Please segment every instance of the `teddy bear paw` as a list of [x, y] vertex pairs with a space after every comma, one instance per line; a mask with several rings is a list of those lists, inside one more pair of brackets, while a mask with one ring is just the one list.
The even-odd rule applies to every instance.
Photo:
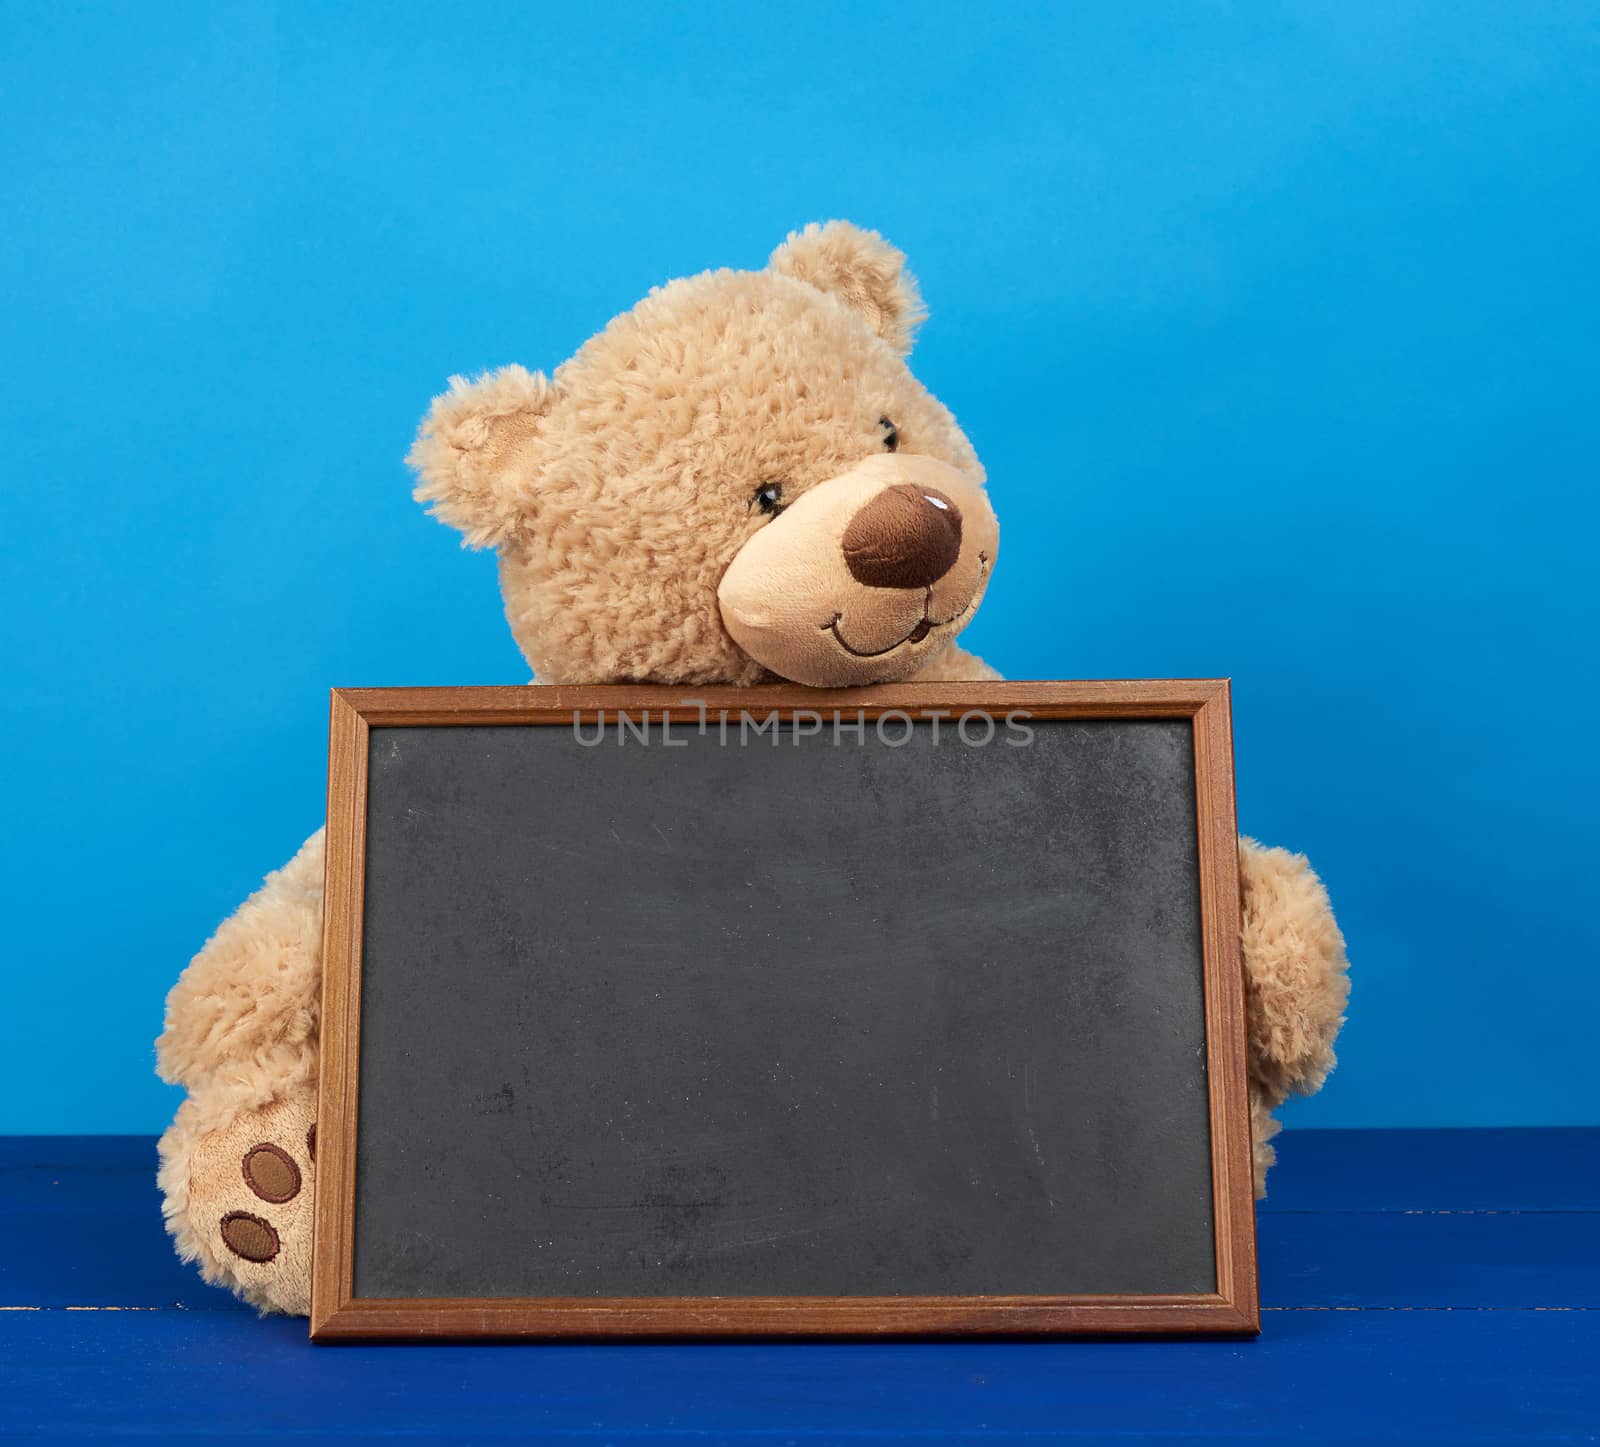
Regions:
[[1342, 1024], [1349, 988], [1345, 943], [1323, 884], [1304, 857], [1242, 837], [1240, 850], [1241, 938], [1246, 988], [1251, 1082], [1271, 1107], [1293, 1094], [1308, 1094], [1318, 1089], [1335, 1062], [1333, 1044]]
[[207, 1279], [226, 1285], [259, 1307], [296, 1315], [308, 1315], [310, 1304], [316, 1093], [309, 1085], [260, 1109], [244, 1111], [225, 1126], [197, 1137], [188, 1158], [187, 1200], [180, 1237], [188, 1235], [187, 1249], [200, 1259]]

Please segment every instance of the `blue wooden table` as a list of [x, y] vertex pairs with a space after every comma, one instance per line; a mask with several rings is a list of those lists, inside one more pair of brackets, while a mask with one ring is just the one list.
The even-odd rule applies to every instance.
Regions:
[[260, 1319], [177, 1264], [159, 1222], [152, 1141], [142, 1138], [0, 1138], [0, 1438], [90, 1438], [118, 1434], [163, 1440], [520, 1438], [591, 1442], [786, 1442], [1003, 1440], [1347, 1442], [1597, 1441], [1600, 1428], [1600, 1130], [1287, 1133], [1259, 1227], [1264, 1326], [1259, 1341], [311, 1347], [302, 1321]]

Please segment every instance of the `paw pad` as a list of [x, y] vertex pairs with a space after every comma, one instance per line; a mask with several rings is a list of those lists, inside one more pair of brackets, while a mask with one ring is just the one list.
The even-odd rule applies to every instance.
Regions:
[[245, 1212], [235, 1211], [224, 1216], [221, 1221], [221, 1232], [224, 1242], [233, 1253], [245, 1260], [257, 1263], [269, 1262], [277, 1255], [280, 1248], [280, 1240], [277, 1231], [265, 1220]]
[[278, 1146], [268, 1143], [262, 1143], [253, 1147], [243, 1158], [241, 1165], [244, 1178], [251, 1191], [261, 1200], [274, 1204], [281, 1204], [294, 1198], [301, 1190], [302, 1176], [298, 1166], [290, 1155]]

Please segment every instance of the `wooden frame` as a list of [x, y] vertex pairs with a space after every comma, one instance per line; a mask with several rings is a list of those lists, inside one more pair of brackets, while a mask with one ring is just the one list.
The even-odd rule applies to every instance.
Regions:
[[[1229, 690], [1226, 680], [897, 684], [851, 690], [814, 690], [785, 685], [697, 689], [603, 686], [335, 690], [331, 703], [324, 954], [311, 1334], [319, 1342], [344, 1338], [987, 1335], [1002, 1334], [1253, 1334], [1259, 1331], [1250, 1121], [1245, 1070], [1245, 1031]], [[1193, 728], [1201, 896], [1217, 1292], [1200, 1295], [1134, 1296], [549, 1298], [545, 1299], [375, 1299], [353, 1297], [356, 1144], [368, 736], [372, 727], [594, 723], [598, 712], [698, 724], [702, 706], [710, 714], [862, 713], [869, 719], [897, 709], [915, 717], [976, 710], [999, 716], [1021, 709], [1036, 719], [1188, 718]]]

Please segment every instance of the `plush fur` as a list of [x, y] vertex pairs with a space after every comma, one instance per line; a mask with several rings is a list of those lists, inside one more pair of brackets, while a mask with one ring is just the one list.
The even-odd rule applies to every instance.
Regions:
[[[718, 271], [666, 284], [612, 323], [548, 378], [513, 365], [470, 382], [457, 377], [431, 407], [411, 453], [419, 498], [474, 546], [496, 548], [507, 620], [540, 682], [750, 683], [777, 677], [818, 685], [862, 684], [907, 677], [953, 681], [997, 676], [954, 641], [983, 597], [1000, 538], [977, 456], [949, 413], [913, 376], [904, 360], [924, 307], [901, 254], [873, 233], [834, 222], [790, 235], [761, 272]], [[266, 1310], [308, 1311], [323, 861], [320, 831], [218, 930], [171, 991], [158, 1069], [189, 1094], [162, 1142], [160, 1180], [168, 1226], [184, 1259]], [[1258, 1188], [1272, 1160], [1273, 1109], [1290, 1094], [1317, 1089], [1330, 1068], [1346, 995], [1344, 946], [1323, 888], [1302, 858], [1241, 840], [1251, 1093]]]

